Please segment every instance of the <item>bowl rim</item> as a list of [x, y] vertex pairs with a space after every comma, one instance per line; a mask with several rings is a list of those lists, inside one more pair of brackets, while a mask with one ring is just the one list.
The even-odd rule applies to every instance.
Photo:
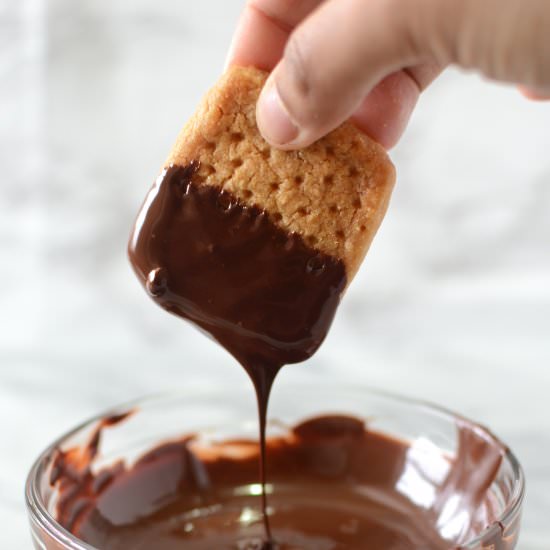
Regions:
[[[228, 390], [243, 390], [241, 385], [230, 384], [223, 387], [202, 386], [181, 388], [150, 393], [106, 409], [95, 415], [91, 416], [57, 438], [39, 454], [29, 470], [25, 484], [25, 502], [30, 522], [39, 526], [52, 540], [70, 550], [101, 550], [79, 539], [65, 528], [47, 511], [39, 493], [38, 483], [42, 465], [65, 441], [84, 429], [92, 426], [107, 417], [126, 413], [130, 410], [150, 406], [177, 397], [208, 395], [211, 398], [217, 394], [227, 394]], [[492, 438], [503, 446], [505, 450], [503, 457], [511, 466], [515, 480], [513, 492], [502, 514], [490, 525], [474, 538], [460, 545], [460, 549], [475, 548], [488, 536], [502, 530], [502, 526], [512, 522], [520, 514], [526, 491], [526, 480], [522, 466], [515, 455], [503, 441], [483, 425], [440, 405], [435, 404], [427, 400], [411, 397], [363, 384], [355, 385], [341, 383], [337, 385], [339, 392], [345, 391], [368, 394], [428, 411], [446, 419], [464, 421], [475, 427], [478, 434]], [[292, 383], [293, 388], [304, 385], [309, 388], [326, 389], [330, 386], [325, 383], [302, 383]], [[330, 387], [334, 389], [332, 382]]]

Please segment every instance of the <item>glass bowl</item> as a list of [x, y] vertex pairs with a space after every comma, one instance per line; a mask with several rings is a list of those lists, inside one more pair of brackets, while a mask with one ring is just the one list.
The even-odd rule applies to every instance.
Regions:
[[[350, 415], [364, 420], [369, 431], [375, 431], [406, 442], [409, 446], [402, 470], [396, 478], [396, 490], [420, 505], [430, 508], [435, 491], [448, 475], [452, 458], [456, 455], [465, 428], [480, 441], [502, 446], [502, 458], [495, 477], [484, 497], [485, 506], [490, 506], [493, 520], [488, 526], [482, 520], [466, 521], [453, 511], [452, 502], [444, 503], [442, 514], [446, 519], [439, 529], [449, 541], [449, 548], [510, 550], [516, 547], [520, 526], [520, 519], [525, 487], [523, 472], [515, 456], [486, 429], [440, 407], [370, 389], [350, 386], [288, 384], [282, 376], [275, 385], [269, 406], [268, 437], [280, 435], [305, 419], [328, 414]], [[92, 471], [98, 471], [121, 460], [129, 464], [159, 444], [180, 438], [185, 434], [199, 434], [205, 441], [242, 440], [257, 440], [257, 422], [254, 395], [250, 386], [227, 388], [196, 388], [144, 398], [108, 411], [82, 424], [56, 441], [40, 455], [30, 471], [26, 485], [26, 500], [33, 542], [38, 550], [99, 550], [77, 538], [56, 521], [56, 510], [59, 494], [59, 486], [50, 484], [56, 456], [62, 451], [87, 448], [91, 439], [97, 439], [98, 426], [102, 426], [97, 453], [91, 463]], [[130, 411], [130, 415], [120, 422], [111, 422]], [[430, 464], [429, 472], [422, 467]]]

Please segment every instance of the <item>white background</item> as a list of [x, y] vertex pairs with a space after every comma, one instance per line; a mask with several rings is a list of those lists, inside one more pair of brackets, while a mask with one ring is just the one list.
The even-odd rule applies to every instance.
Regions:
[[[126, 241], [135, 213], [179, 129], [220, 71], [241, 2], [225, 0], [186, 2], [175, 0], [0, 0], [0, 549], [30, 548], [23, 499], [24, 479], [34, 457], [56, 436], [100, 409], [146, 393], [185, 385], [188, 380], [247, 383], [242, 372], [218, 347], [191, 328], [152, 305], [134, 279], [125, 256]], [[486, 423], [512, 447], [525, 467], [528, 485], [521, 550], [548, 549], [550, 506], [550, 135], [550, 105], [526, 102], [516, 91], [450, 70], [423, 98], [404, 140], [392, 153], [400, 176], [391, 209], [363, 268], [344, 301], [332, 331], [318, 355], [307, 364], [288, 367], [281, 376], [300, 378], [344, 376], [352, 383], [361, 382], [437, 402]]]

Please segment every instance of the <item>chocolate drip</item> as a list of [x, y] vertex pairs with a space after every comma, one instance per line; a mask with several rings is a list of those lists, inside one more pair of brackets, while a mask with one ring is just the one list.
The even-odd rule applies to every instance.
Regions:
[[289, 234], [277, 226], [266, 212], [254, 206], [245, 205], [230, 194], [214, 187], [197, 183], [198, 162], [193, 162], [186, 167], [172, 166], [164, 171], [150, 192], [140, 213], [129, 246], [129, 255], [134, 270], [152, 298], [165, 309], [192, 322], [212, 336], [242, 364], [252, 379], [258, 402], [261, 453], [260, 469], [265, 530], [269, 548], [272, 543], [267, 512], [265, 438], [265, 425], [270, 389], [281, 365], [305, 360], [315, 352], [325, 338], [346, 283], [345, 269], [342, 262], [310, 248], [298, 234]]

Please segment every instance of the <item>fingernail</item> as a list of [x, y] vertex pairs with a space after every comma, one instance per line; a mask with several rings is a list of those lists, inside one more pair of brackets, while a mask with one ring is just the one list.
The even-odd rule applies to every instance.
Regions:
[[536, 88], [520, 86], [520, 90], [524, 96], [525, 96], [529, 99], [536, 101], [546, 101], [550, 100], [550, 89]]
[[285, 145], [293, 141], [298, 137], [299, 131], [296, 125], [292, 122], [288, 113], [281, 99], [276, 86], [273, 81], [268, 81], [260, 97], [257, 108], [257, 121], [259, 129], [266, 140], [274, 145]]

